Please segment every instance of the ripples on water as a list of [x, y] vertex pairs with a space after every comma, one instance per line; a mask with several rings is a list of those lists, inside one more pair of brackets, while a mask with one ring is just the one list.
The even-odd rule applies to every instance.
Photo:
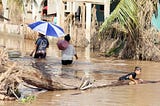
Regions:
[[[160, 92], [159, 87], [160, 89], [160, 83], [154, 83], [152, 84], [132, 85], [128, 86], [106, 87], [107, 88], [92, 89], [84, 91], [75, 90], [57, 91], [48, 92], [42, 93], [37, 96], [36, 100], [29, 104], [26, 104], [26, 106], [159, 106], [160, 104], [159, 100], [160, 96], [159, 97]], [[91, 50], [81, 49], [77, 48], [77, 52], [80, 59], [75, 61], [73, 65], [65, 67], [62, 67], [60, 61], [60, 53], [54, 43], [50, 45], [48, 52], [47, 60], [43, 63], [47, 64], [43, 68], [47, 71], [55, 74], [64, 73], [64, 75], [69, 75], [73, 77], [74, 76], [81, 78], [86, 73], [91, 75], [97, 80], [102, 80], [113, 81], [117, 80], [120, 76], [125, 74], [133, 70], [136, 65], [142, 67], [142, 73], [140, 77], [145, 80], [160, 80], [160, 71], [159, 69], [160, 63], [139, 61], [133, 61], [117, 60], [109, 58], [98, 57], [92, 53], [87, 53]], [[34, 41], [28, 40], [22, 40], [22, 38], [12, 37], [2, 37], [0, 40], [0, 45], [4, 44], [8, 48], [22, 51], [22, 55], [27, 57], [16, 60], [18, 61], [28, 61], [25, 63], [35, 60], [27, 56], [33, 49]], [[0, 106], [20, 106], [25, 105], [15, 101], [15, 102], [11, 101], [7, 102], [0, 101]]]

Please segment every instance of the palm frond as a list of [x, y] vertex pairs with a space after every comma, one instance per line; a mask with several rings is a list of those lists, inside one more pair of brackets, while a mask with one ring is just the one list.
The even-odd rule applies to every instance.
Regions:
[[135, 1], [136, 0], [121, 0], [115, 9], [111, 14], [105, 21], [102, 25], [99, 31], [99, 32], [103, 32], [102, 31], [107, 29], [113, 22], [118, 21], [121, 26], [122, 27], [126, 28], [128, 31], [132, 31], [132, 29], [133, 27], [138, 25], [137, 12], [138, 8], [137, 10], [137, 5]]

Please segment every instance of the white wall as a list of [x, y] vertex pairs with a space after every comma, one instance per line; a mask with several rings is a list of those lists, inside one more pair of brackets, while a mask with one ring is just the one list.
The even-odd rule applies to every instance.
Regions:
[[48, 3], [48, 9], [47, 14], [52, 14], [57, 12], [57, 0], [49, 0], [47, 1]]

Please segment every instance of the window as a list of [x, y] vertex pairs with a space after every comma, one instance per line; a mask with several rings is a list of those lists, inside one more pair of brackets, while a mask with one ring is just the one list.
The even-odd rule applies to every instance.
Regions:
[[104, 5], [100, 5], [99, 9], [101, 10], [99, 11], [104, 11]]

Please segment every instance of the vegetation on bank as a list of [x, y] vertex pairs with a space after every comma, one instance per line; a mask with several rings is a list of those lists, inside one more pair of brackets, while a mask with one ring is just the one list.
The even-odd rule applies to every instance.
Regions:
[[[148, 60], [159, 61], [160, 61], [160, 51], [157, 45], [158, 42], [154, 43], [157, 39], [158, 33], [158, 31], [153, 28], [151, 24], [151, 19], [154, 13], [155, 14], [157, 15], [157, 5], [158, 1], [152, 0], [119, 0], [119, 2], [115, 9], [102, 25], [99, 31], [100, 33], [101, 42], [106, 42], [105, 50], [106, 56], [115, 56], [124, 59]], [[103, 43], [101, 43], [101, 47]]]

